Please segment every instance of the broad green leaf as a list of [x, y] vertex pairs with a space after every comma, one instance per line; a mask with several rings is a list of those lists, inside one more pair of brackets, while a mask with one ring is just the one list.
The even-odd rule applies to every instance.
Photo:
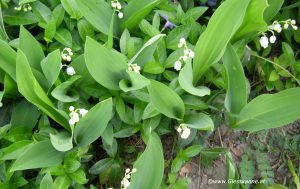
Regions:
[[15, 106], [12, 113], [11, 122], [11, 128], [22, 126], [32, 129], [34, 128], [40, 116], [41, 115], [39, 111], [36, 107], [25, 100], [23, 100]]
[[157, 35], [148, 40], [143, 46], [136, 54], [128, 63], [129, 64], [133, 64], [133, 63], [137, 64], [141, 66], [144, 66], [145, 64], [153, 59], [153, 54], [157, 46], [159, 39], [160, 39], [166, 35], [164, 34], [161, 34]]
[[244, 20], [238, 31], [236, 33], [234, 37], [233, 36], [234, 40], [239, 39], [243, 39], [249, 34], [250, 36], [253, 32], [254, 34], [252, 35], [257, 35], [258, 32], [267, 30], [268, 26], [264, 19], [264, 12], [267, 7], [268, 7], [268, 3], [267, 0], [251, 0], [248, 7], [245, 15]]
[[54, 120], [61, 125], [66, 128], [69, 129], [69, 125], [66, 116], [60, 111], [56, 109], [51, 101], [47, 96], [35, 78], [30, 68], [29, 64], [25, 55], [20, 49], [17, 54], [16, 63], [16, 79], [18, 86], [19, 91], [28, 101], [32, 103], [44, 112]]
[[184, 118], [184, 122], [187, 126], [188, 127], [200, 130], [204, 130], [213, 131], [214, 127], [214, 124], [212, 120], [209, 115], [207, 115], [203, 113], [199, 113], [195, 114], [190, 114], [185, 116]]
[[229, 44], [225, 52], [223, 59], [224, 66], [226, 71], [227, 83], [227, 90], [225, 102], [225, 106], [228, 111], [234, 114], [239, 114], [239, 113], [243, 107], [247, 104], [247, 94], [246, 79], [242, 65], [237, 54], [235, 50], [231, 44]]
[[50, 134], [50, 139], [51, 143], [55, 149], [59, 151], [64, 152], [71, 150], [73, 148], [72, 139], [72, 135], [67, 132], [61, 132], [57, 134]]
[[34, 144], [19, 157], [15, 162], [12, 167], [10, 171], [24, 170], [29, 169], [41, 168], [46, 167], [50, 167], [56, 165], [57, 165], [62, 162], [64, 155], [65, 154], [54, 149], [50, 141], [48, 140], [44, 140], [46, 141], [41, 141]]
[[118, 114], [120, 118], [123, 122], [127, 124], [132, 125], [134, 124], [134, 119], [133, 110], [125, 104], [124, 99], [120, 97], [116, 97], [115, 104], [116, 111]]
[[95, 34], [93, 26], [83, 18], [84, 19], [80, 19], [77, 23], [77, 26], [79, 34], [83, 41], [85, 41], [87, 36], [91, 37], [92, 38], [93, 38]]
[[40, 189], [54, 189], [54, 185], [53, 180], [50, 173], [49, 173], [45, 174], [45, 175], [41, 181], [40, 185]]
[[89, 170], [89, 173], [94, 175], [98, 175], [105, 171], [107, 169], [113, 164], [114, 160], [109, 158], [104, 158], [106, 159], [102, 159], [94, 164]]
[[0, 39], [6, 41], [10, 40], [9, 39], [9, 38], [6, 32], [5, 26], [4, 26], [2, 13], [1, 4], [0, 7]]
[[37, 1], [38, 0], [20, 0], [19, 3], [19, 4], [23, 4], [30, 3]]
[[284, 0], [268, 0], [268, 5], [269, 5], [266, 9], [264, 13], [264, 19], [268, 22], [272, 20], [280, 10], [284, 2]]
[[14, 11], [12, 8], [11, 11], [8, 11], [3, 14], [3, 18], [5, 23], [13, 26], [14, 25], [27, 25], [37, 23], [39, 20], [37, 16], [31, 12], [26, 12], [26, 13], [22, 11]]
[[45, 28], [44, 38], [47, 43], [53, 42], [52, 41], [56, 33], [56, 21], [55, 16], [57, 15], [53, 16], [53, 13], [50, 20], [46, 25]]
[[76, 4], [75, 0], [61, 0], [62, 5], [66, 11], [70, 16], [71, 18], [79, 20], [82, 16], [81, 11], [80, 13], [80, 8], [76, 6], [78, 5]]
[[208, 9], [208, 7], [204, 7], [200, 6], [201, 7], [195, 7], [188, 10], [183, 16], [180, 22], [183, 24], [190, 24], [196, 21], [197, 21], [197, 19], [203, 15]]
[[124, 59], [123, 55], [122, 55], [116, 51], [107, 48], [101, 45], [94, 40], [88, 37], [86, 41], [85, 48], [85, 60], [88, 70], [95, 80], [100, 84], [107, 88], [114, 90], [119, 90], [119, 82], [124, 78], [127, 67], [126, 61]]
[[165, 69], [164, 69], [163, 65], [156, 61], [152, 61], [147, 63], [146, 63], [144, 67], [143, 72], [153, 74], [159, 74], [163, 73]]
[[86, 177], [85, 171], [81, 168], [72, 173], [69, 173], [68, 175], [72, 180], [81, 185], [85, 184], [89, 181], [88, 180]]
[[11, 160], [16, 159], [25, 151], [29, 148], [32, 141], [28, 140], [20, 140], [22, 141], [15, 142], [10, 145], [7, 147], [1, 149], [0, 152], [0, 159], [3, 160]]
[[178, 80], [180, 85], [183, 89], [189, 93], [194, 95], [197, 96], [204, 97], [202, 96], [210, 95], [210, 90], [208, 87], [202, 86], [195, 87], [193, 84], [193, 74], [191, 74], [192, 72], [192, 66], [191, 61], [188, 61], [182, 70], [180, 71]]
[[78, 146], [85, 146], [90, 144], [96, 140], [101, 136], [105, 129], [112, 115], [112, 99], [110, 98], [100, 102], [91, 109], [89, 111], [85, 116], [81, 118], [79, 122], [75, 125], [74, 134], [75, 141], [77, 142]]
[[41, 70], [41, 66], [40, 65], [41, 61], [45, 58], [44, 53], [40, 44], [30, 32], [26, 30], [23, 26], [21, 26], [20, 31], [20, 36], [19, 47], [26, 56], [27, 59], [31, 67], [36, 69], [37, 70]]
[[133, 71], [127, 71], [128, 77], [129, 77], [128, 79], [124, 79], [120, 81], [119, 85], [121, 90], [123, 90], [125, 92], [133, 91], [134, 90], [138, 90], [143, 88], [149, 85], [150, 83], [150, 81], [145, 77], [140, 74], [137, 73]]
[[103, 0], [84, 0], [86, 1], [79, 0], [75, 0], [76, 4], [77, 2], [77, 7], [80, 7], [81, 14], [85, 17], [87, 21], [91, 23], [96, 29], [104, 33], [104, 34], [108, 34], [113, 13], [113, 10], [109, 4]]
[[[152, 133], [149, 138], [147, 144], [147, 146], [145, 150], [142, 154], [137, 160], [132, 167], [136, 168], [136, 172], [131, 175], [131, 180], [128, 189], [148, 189], [159, 188], [160, 185], [162, 181], [164, 170], [164, 161], [162, 145], [160, 140], [157, 134], [156, 133]], [[147, 174], [142, 174], [146, 170], [147, 170]]]
[[40, 24], [42, 28], [46, 23], [48, 23], [50, 21], [51, 17], [51, 9], [47, 6], [41, 2], [39, 1], [37, 1], [30, 6], [32, 6], [32, 10], [34, 14], [38, 17], [40, 21], [39, 22], [39, 26]]
[[144, 19], [140, 22], [139, 27], [143, 33], [144, 33], [150, 36], [151, 37], [152, 37], [161, 33], [157, 28], [150, 24], [147, 20]]
[[179, 119], [179, 120], [183, 118], [185, 111], [185, 109], [184, 104], [182, 100], [172, 89], [167, 86], [166, 85], [154, 80], [151, 80], [151, 84], [148, 87], [150, 98], [152, 105], [161, 113], [171, 118]]
[[54, 188], [57, 189], [69, 189], [70, 184], [71, 186], [72, 180], [66, 175], [57, 177], [56, 178], [54, 182]]
[[74, 86], [77, 81], [82, 77], [80, 76], [73, 76], [68, 80], [64, 82], [55, 88], [51, 93], [52, 96], [58, 100], [62, 102], [72, 102], [77, 101], [80, 97], [80, 96], [76, 89], [74, 89]]
[[276, 94], [264, 94], [259, 96], [255, 98], [243, 108], [237, 118], [237, 121], [233, 129], [255, 132], [260, 130], [280, 127], [290, 123], [300, 118], [300, 110], [299, 112], [300, 101], [298, 100], [300, 95], [300, 88], [290, 88], [292, 89], [287, 89], [280, 92]]
[[42, 60], [41, 65], [42, 70], [45, 76], [48, 81], [50, 87], [54, 84], [58, 77], [61, 69], [61, 59], [60, 50], [58, 49], [48, 54], [46, 58]]
[[0, 68], [6, 72], [9, 76], [15, 80], [16, 80], [16, 52], [4, 41], [0, 40], [0, 50], [1, 48], [0, 55]]
[[69, 30], [68, 30], [64, 28], [59, 28], [61, 29], [58, 29], [56, 33], [54, 38], [59, 42], [67, 47], [72, 47], [72, 36]]
[[[194, 82], [197, 82], [208, 68], [213, 64], [220, 60], [223, 55], [228, 44], [232, 37], [242, 24], [250, 0], [227, 0], [221, 4], [210, 19], [207, 27], [205, 31], [201, 35], [196, 45], [195, 50], [195, 56], [193, 64]], [[220, 31], [222, 31], [222, 35], [219, 35]]]
[[138, 25], [140, 21], [150, 13], [153, 8], [160, 3], [161, 0], [131, 0], [128, 4], [124, 9], [124, 21], [121, 26], [121, 27], [123, 31], [126, 27], [129, 31], [130, 30], [134, 28]]
[[200, 145], [194, 145], [189, 147], [184, 150], [183, 151], [184, 156], [186, 156], [190, 158], [194, 157], [198, 155], [202, 149], [202, 146]]

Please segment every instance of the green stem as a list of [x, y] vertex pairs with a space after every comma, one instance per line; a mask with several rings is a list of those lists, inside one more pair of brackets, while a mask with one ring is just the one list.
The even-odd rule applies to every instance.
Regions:
[[270, 63], [279, 68], [283, 70], [294, 79], [295, 79], [299, 86], [300, 86], [300, 81], [290, 72], [286, 69], [280, 65], [266, 58], [260, 56], [252, 52], [251, 55], [255, 57], [259, 58], [266, 61], [266, 62]]

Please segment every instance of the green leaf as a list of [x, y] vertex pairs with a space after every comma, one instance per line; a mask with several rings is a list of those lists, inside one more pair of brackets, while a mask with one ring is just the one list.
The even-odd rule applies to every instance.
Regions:
[[53, 189], [54, 187], [53, 178], [52, 180], [51, 174], [48, 173], [46, 174], [45, 175], [41, 181], [40, 185], [40, 189]]
[[190, 8], [183, 16], [181, 20], [181, 23], [184, 24], [190, 24], [196, 21], [208, 10], [208, 7], [193, 7], [195, 8]]
[[194, 145], [189, 147], [184, 150], [183, 151], [184, 156], [186, 156], [190, 158], [194, 157], [198, 155], [202, 149], [202, 146], [200, 145]]
[[56, 33], [54, 38], [59, 42], [67, 47], [72, 47], [72, 36], [70, 32], [68, 32], [70, 31], [64, 28], [59, 28], [61, 29], [58, 29]]
[[44, 53], [40, 44], [30, 32], [26, 30], [22, 25], [20, 28], [20, 36], [19, 47], [25, 55], [31, 67], [36, 69], [37, 70], [41, 70], [41, 66], [40, 65], [41, 61], [45, 58]]
[[48, 81], [50, 87], [54, 84], [58, 77], [61, 69], [61, 59], [60, 50], [58, 49], [48, 54], [46, 58], [42, 60], [41, 64], [42, 70], [45, 76]]
[[11, 160], [16, 159], [25, 151], [29, 148], [32, 141], [28, 140], [20, 140], [22, 141], [15, 142], [10, 145], [7, 147], [1, 149], [0, 152], [0, 159], [3, 160]]
[[143, 88], [149, 85], [150, 83], [150, 81], [145, 77], [140, 74], [137, 73], [133, 71], [126, 71], [126, 72], [128, 75], [129, 79], [124, 79], [120, 81], [119, 85], [121, 90], [123, 90], [125, 92], [133, 91], [134, 90], [138, 90]]
[[44, 140], [46, 141], [41, 141], [34, 144], [19, 157], [15, 162], [12, 167], [10, 171], [24, 170], [29, 169], [41, 168], [46, 167], [50, 167], [56, 165], [57, 165], [62, 162], [64, 155], [65, 154], [54, 149], [50, 141], [48, 140]]
[[153, 54], [155, 50], [160, 39], [166, 35], [164, 34], [158, 34], [147, 41], [143, 46], [136, 54], [128, 63], [129, 64], [133, 64], [133, 63], [137, 64], [141, 66], [144, 66], [145, 64], [153, 59]]
[[202, 96], [210, 95], [210, 90], [208, 87], [202, 86], [195, 87], [193, 84], [193, 74], [191, 74], [192, 72], [192, 66], [191, 61], [188, 61], [182, 70], [180, 71], [178, 80], [180, 85], [183, 89], [189, 93], [194, 95], [197, 96], [204, 97]]
[[266, 94], [258, 96], [245, 106], [241, 111], [237, 118], [237, 121], [235, 125], [234, 129], [254, 132], [260, 130], [280, 127], [290, 123], [300, 118], [300, 112], [299, 110], [300, 102], [298, 98], [300, 94], [300, 88], [290, 88], [292, 89], [287, 89], [280, 92], [276, 94]]
[[57, 177], [56, 178], [54, 182], [54, 188], [57, 189], [69, 189], [70, 184], [71, 186], [72, 180], [66, 175]]
[[4, 41], [0, 40], [0, 50], [1, 48], [0, 55], [0, 68], [6, 72], [9, 76], [15, 80], [16, 80], [16, 52]]
[[161, 0], [131, 0], [128, 4], [124, 9], [124, 21], [121, 26], [121, 27], [123, 31], [126, 27], [129, 31], [130, 30], [134, 28], [139, 24], [141, 20], [145, 18], [158, 3], [160, 3]]
[[57, 134], [54, 134], [56, 135], [50, 133], [50, 140], [54, 148], [59, 151], [64, 152], [71, 150], [73, 147], [72, 140], [72, 136], [67, 132], [61, 132]]
[[8, 35], [7, 35], [3, 21], [3, 19], [1, 5], [0, 6], [0, 39], [6, 41], [10, 40], [9, 39]]
[[110, 98], [101, 102], [100, 102], [91, 109], [89, 111], [85, 116], [81, 118], [79, 122], [76, 125], [74, 131], [74, 136], [76, 143], [77, 141], [78, 146], [85, 146], [90, 144], [96, 140], [101, 136], [105, 129], [112, 115], [112, 99]]
[[[148, 189], [159, 188], [160, 185], [162, 181], [164, 169], [164, 161], [162, 145], [160, 140], [157, 134], [153, 133], [152, 133], [147, 143], [147, 146], [145, 150], [142, 154], [137, 160], [132, 167], [136, 168], [136, 172], [131, 175], [131, 179], [130, 184], [128, 188], [131, 189]], [[140, 174], [144, 172], [145, 171], [143, 170], [147, 170], [147, 174]]]
[[77, 2], [77, 7], [80, 7], [81, 14], [85, 17], [87, 21], [91, 23], [96, 29], [104, 33], [104, 34], [108, 34], [113, 13], [113, 11], [110, 5], [103, 0], [84, 0], [86, 1], [79, 0], [75, 0], [76, 4]]
[[191, 29], [190, 25], [184, 25], [177, 27], [170, 32], [166, 38], [166, 42], [167, 48], [174, 50], [177, 50], [178, 48], [178, 44], [181, 38], [188, 38], [189, 34], [191, 30]]
[[68, 80], [56, 87], [51, 93], [52, 96], [58, 100], [62, 102], [72, 102], [77, 101], [80, 97], [80, 96], [76, 89], [74, 89], [74, 86], [77, 81], [82, 77], [80, 76], [73, 76]]
[[69, 125], [65, 113], [64, 115], [61, 111], [57, 110], [51, 101], [47, 96], [35, 78], [30, 68], [29, 64], [25, 55], [20, 49], [17, 54], [16, 63], [16, 78], [18, 86], [19, 91], [28, 101], [32, 103], [44, 112], [54, 120], [61, 125], [66, 128], [69, 129]]
[[27, 25], [37, 23], [39, 20], [37, 16], [31, 12], [26, 12], [26, 13], [22, 11], [14, 11], [12, 8], [11, 11], [5, 12], [3, 16], [4, 20], [5, 23], [12, 26], [15, 25]]
[[268, 22], [272, 20], [277, 14], [280, 10], [284, 2], [284, 0], [268, 0], [268, 5], [269, 5], [266, 9], [264, 13], [264, 19]]
[[172, 89], [165, 85], [157, 81], [153, 80], [151, 80], [151, 84], [147, 87], [149, 92], [152, 105], [161, 113], [171, 118], [179, 119], [179, 120], [183, 118], [185, 111], [185, 109], [184, 104], [182, 100]]
[[88, 181], [86, 177], [86, 175], [83, 169], [81, 168], [74, 172], [67, 175], [73, 180], [71, 181], [75, 181], [77, 183], [82, 185], [87, 183]]
[[54, 16], [52, 16], [50, 20], [46, 25], [45, 27], [45, 31], [44, 38], [47, 43], [53, 42], [52, 41], [56, 33], [56, 21]]
[[184, 122], [186, 125], [188, 127], [200, 130], [204, 130], [213, 131], [214, 127], [214, 124], [212, 120], [209, 115], [207, 115], [203, 113], [199, 113], [195, 114], [190, 114], [185, 116], [184, 118]]
[[92, 174], [96, 175], [100, 174], [110, 167], [111, 167], [112, 163], [113, 165], [114, 160], [109, 158], [104, 158], [106, 159], [102, 159], [96, 163], [89, 169], [89, 173]]
[[264, 19], [264, 12], [267, 7], [268, 7], [268, 3], [267, 0], [251, 0], [247, 9], [246, 14], [244, 18], [244, 20], [238, 31], [236, 33], [234, 37], [233, 36], [234, 40], [239, 39], [244, 39], [248, 33], [249, 34], [254, 33], [253, 35], [257, 35], [257, 32], [262, 31], [264, 31], [268, 29], [268, 26]]
[[225, 106], [228, 111], [234, 114], [238, 114], [241, 110], [247, 103], [247, 94], [246, 79], [242, 65], [237, 54], [235, 50], [231, 44], [229, 44], [224, 55], [223, 60], [224, 66], [226, 71], [227, 83], [227, 90], [225, 102]]
[[71, 18], [79, 20], [82, 16], [82, 15], [79, 8], [76, 3], [75, 0], [61, 0], [62, 5], [68, 14], [69, 14]]
[[163, 65], [156, 61], [152, 61], [147, 63], [146, 63], [144, 67], [143, 72], [153, 74], [159, 74], [163, 73], [165, 69], [164, 69]]
[[271, 74], [270, 72], [269, 81], [275, 82], [273, 81], [277, 81], [281, 78], [280, 77], [276, 71], [277, 70], [272, 70]]
[[83, 41], [85, 41], [87, 36], [88, 36], [92, 38], [93, 38], [95, 34], [93, 26], [88, 22], [84, 19], [82, 19], [77, 22], [77, 26], [79, 34]]
[[[228, 44], [232, 37], [242, 24], [248, 5], [251, 0], [242, 0], [244, 1], [236, 0], [227, 0], [221, 4], [210, 19], [207, 27], [205, 31], [201, 35], [196, 45], [195, 50], [195, 56], [193, 64], [194, 82], [198, 81], [206, 70], [213, 64], [220, 60], [223, 55]], [[220, 31], [222, 31], [222, 35], [219, 35]]]
[[11, 118], [11, 128], [22, 126], [32, 129], [34, 128], [40, 116], [41, 115], [39, 111], [36, 107], [25, 100], [23, 100], [14, 107]]
[[119, 82], [124, 78], [127, 67], [126, 61], [124, 59], [123, 55], [122, 55], [116, 51], [107, 48], [99, 44], [94, 40], [88, 37], [86, 41], [85, 47], [86, 51], [84, 56], [88, 70], [95, 80], [100, 84], [107, 88], [114, 90], [119, 90]]

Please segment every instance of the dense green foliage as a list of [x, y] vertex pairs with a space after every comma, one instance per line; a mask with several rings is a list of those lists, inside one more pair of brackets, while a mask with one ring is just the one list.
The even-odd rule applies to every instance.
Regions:
[[[285, 156], [293, 181], [275, 184], [274, 174], [266, 152], [253, 143], [245, 149], [240, 166], [236, 162], [228, 148], [207, 148], [204, 140], [219, 128], [219, 120], [228, 125], [227, 132], [237, 131], [254, 132], [281, 127], [300, 119], [300, 66], [299, 55], [300, 33], [297, 24], [300, 19], [300, 3], [296, 0], [288, 2], [281, 0], [225, 0], [221, 1], [205, 0], [182, 0], [178, 1], [160, 0], [1, 0], [0, 15], [0, 171], [0, 188], [47, 188], [52, 189], [79, 188], [108, 188], [153, 189], [166, 188], [183, 189], [188, 188], [188, 179], [178, 177], [181, 167], [192, 158], [200, 154], [203, 163], [208, 166], [217, 158], [223, 155], [226, 159], [228, 180], [253, 179], [265, 180], [257, 188], [280, 188], [300, 186], [295, 162], [299, 162], [299, 155]], [[174, 142], [172, 152], [167, 151], [166, 136]], [[250, 188], [248, 184], [229, 184], [228, 188]], [[255, 176], [255, 166], [260, 173]]]

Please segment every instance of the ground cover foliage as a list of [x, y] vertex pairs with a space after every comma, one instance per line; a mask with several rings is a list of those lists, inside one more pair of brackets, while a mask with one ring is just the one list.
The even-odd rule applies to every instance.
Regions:
[[[165, 189], [169, 188], [184, 189], [189, 187], [191, 180], [180, 176], [180, 170], [191, 158], [200, 156], [202, 165], [210, 166], [214, 160], [222, 156], [226, 159], [227, 180], [258, 180], [261, 184], [228, 183], [226, 187], [231, 189], [246, 188], [300, 188], [299, 178], [299, 129], [288, 135], [281, 127], [294, 122], [300, 118], [300, 67], [299, 54], [300, 32], [297, 24], [300, 20], [300, 3], [296, 0], [287, 1], [281, 0], [183, 0], [177, 1], [163, 0], [1, 0], [0, 19], [0, 173], [0, 188], [53, 188], [57, 189], [72, 188], [92, 188]], [[223, 146], [213, 148], [207, 145], [207, 140], [214, 134], [219, 132], [220, 125], [226, 125], [225, 137], [233, 133], [242, 133], [239, 140], [248, 144], [238, 162], [231, 149]], [[274, 152], [281, 161], [273, 167], [269, 155]], [[275, 169], [286, 174], [284, 179], [277, 179]]]

